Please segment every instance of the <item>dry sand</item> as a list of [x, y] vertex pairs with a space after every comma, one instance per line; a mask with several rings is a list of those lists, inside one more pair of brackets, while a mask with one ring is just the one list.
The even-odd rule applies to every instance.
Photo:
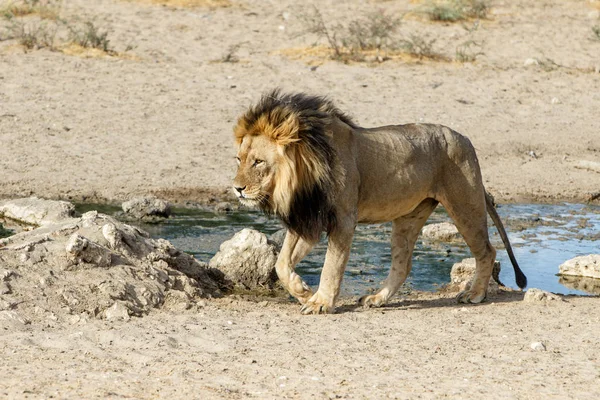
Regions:
[[[152, 4], [158, 1], [64, 0], [60, 15], [67, 19], [90, 19], [109, 33], [110, 45], [121, 54], [82, 53], [78, 56], [46, 49], [25, 51], [12, 40], [0, 40], [0, 198], [30, 195], [84, 201], [116, 202], [150, 192], [175, 202], [210, 202], [224, 197], [234, 171], [232, 129], [236, 117], [264, 91], [276, 87], [327, 95], [364, 126], [421, 121], [445, 124], [469, 136], [477, 149], [487, 188], [501, 201], [585, 201], [600, 191], [600, 73], [600, 40], [593, 40], [592, 27], [600, 25], [598, 2], [584, 0], [494, 1], [490, 16], [471, 33], [474, 21], [450, 24], [431, 22], [413, 13], [405, 15], [399, 34], [436, 38], [434, 49], [452, 59], [457, 45], [469, 40], [485, 43], [475, 63], [404, 61], [347, 64], [319, 59], [291, 59], [280, 52], [313, 44], [317, 38], [300, 34], [305, 28], [300, 17], [314, 4], [332, 26], [379, 9], [399, 15], [423, 5], [413, 1], [260, 1], [256, 0], [209, 2], [216, 7], [174, 8]], [[6, 319], [0, 321], [0, 397], [15, 398], [392, 398], [600, 398], [600, 319], [598, 298], [568, 297], [566, 302], [524, 303], [520, 293], [504, 292], [480, 306], [460, 306], [440, 295], [420, 294], [380, 310], [362, 311], [347, 305], [336, 315], [302, 317], [296, 304], [283, 301], [212, 300], [182, 313], [158, 312], [126, 322], [89, 321], [67, 324], [50, 321], [25, 325]], [[222, 62], [234, 45], [239, 62]], [[532, 342], [543, 342], [545, 350], [531, 350]], [[525, 60], [535, 58], [544, 65], [525, 65]], [[6, 37], [7, 22], [3, 23], [0, 38]]]

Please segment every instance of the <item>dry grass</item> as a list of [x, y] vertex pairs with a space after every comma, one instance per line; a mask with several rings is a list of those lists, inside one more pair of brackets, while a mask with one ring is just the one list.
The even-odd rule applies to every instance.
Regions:
[[230, 0], [126, 0], [128, 1], [132, 1], [149, 4], [159, 5], [176, 8], [199, 8], [199, 7], [215, 9], [218, 8], [227, 8], [233, 5]]
[[307, 13], [302, 16], [306, 30], [301, 34], [311, 34], [327, 44], [279, 52], [289, 57], [296, 58], [294, 54], [300, 54], [302, 58], [307, 58], [323, 57], [347, 63], [354, 62], [382, 62], [390, 60], [447, 60], [444, 56], [436, 52], [433, 47], [435, 39], [429, 39], [414, 33], [405, 38], [397, 34], [401, 22], [401, 18], [388, 15], [380, 11], [369, 14], [351, 21], [345, 25], [338, 23], [326, 23], [318, 9], [314, 8], [312, 13]]
[[[446, 62], [451, 60], [440, 55], [437, 57], [423, 57], [416, 54], [412, 54], [404, 50], [390, 50], [383, 53], [377, 50], [365, 50], [360, 53], [360, 57], [347, 57], [340, 60], [332, 49], [326, 45], [314, 45], [316, 46], [300, 47], [284, 49], [274, 52], [274, 54], [281, 55], [293, 60], [300, 60], [311, 66], [317, 66], [322, 65], [329, 60], [337, 60], [349, 64], [356, 63], [379, 64], [387, 61], [407, 63], [416, 63], [426, 61], [439, 61]], [[346, 54], [350, 54], [348, 49], [339, 49]]]
[[431, 21], [454, 22], [472, 19], [486, 19], [490, 9], [489, 0], [430, 0], [420, 9], [419, 13], [426, 15]]
[[131, 55], [117, 52], [110, 46], [109, 34], [107, 30], [102, 29], [90, 20], [84, 21], [77, 19], [65, 19], [60, 17], [61, 1], [27, 0], [23, 1], [12, 1], [8, 4], [4, 4], [3, 12], [0, 16], [0, 41], [6, 41], [5, 50], [18, 46], [26, 51], [44, 49], [84, 57], [114, 57], [130, 59], [136, 59]]
[[54, 20], [58, 19], [63, 0], [10, 0], [8, 1], [3, 1], [0, 5], [0, 13], [4, 18], [9, 19], [27, 16], [37, 16], [42, 19]]

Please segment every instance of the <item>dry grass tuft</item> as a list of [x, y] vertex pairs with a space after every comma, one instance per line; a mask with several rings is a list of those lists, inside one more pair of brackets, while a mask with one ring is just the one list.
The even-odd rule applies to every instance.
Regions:
[[35, 15], [42, 19], [54, 20], [58, 19], [63, 0], [11, 0], [9, 1], [4, 1], [0, 6], [0, 15], [7, 19]]
[[448, 60], [444, 56], [435, 51], [433, 47], [435, 40], [422, 37], [417, 34], [412, 34], [407, 37], [400, 37], [397, 33], [402, 19], [392, 16], [379, 11], [351, 21], [347, 25], [326, 23], [318, 9], [314, 7], [313, 12], [302, 16], [306, 30], [301, 34], [311, 34], [316, 36], [318, 40], [324, 41], [327, 45], [319, 45], [298, 49], [285, 50], [279, 53], [294, 58], [314, 58], [319, 56], [347, 63], [352, 62], [383, 62], [389, 60]]
[[486, 19], [490, 9], [489, 0], [429, 0], [425, 6], [419, 11], [433, 21], [454, 22], [472, 19]]
[[233, 5], [230, 0], [126, 0], [129, 1], [133, 1], [143, 3], [166, 6], [176, 8], [200, 8], [200, 7], [213, 9], [220, 8], [227, 8]]

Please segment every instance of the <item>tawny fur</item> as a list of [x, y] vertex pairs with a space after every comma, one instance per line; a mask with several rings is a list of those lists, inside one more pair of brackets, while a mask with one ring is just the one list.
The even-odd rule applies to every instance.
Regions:
[[[350, 251], [354, 229], [357, 223], [392, 221], [392, 267], [383, 288], [377, 294], [363, 297], [360, 302], [366, 306], [380, 306], [390, 299], [410, 273], [413, 247], [421, 228], [438, 203], [443, 204], [465, 239], [477, 261], [476, 273], [471, 287], [459, 295], [459, 302], [479, 302], [484, 299], [496, 252], [489, 242], [486, 213], [490, 212], [511, 257], [519, 286], [525, 287], [526, 279], [516, 263], [503, 227], [483, 186], [478, 161], [473, 147], [467, 138], [444, 126], [428, 124], [412, 124], [365, 129], [358, 126], [327, 99], [303, 94], [284, 94], [277, 90], [263, 96], [259, 102], [240, 117], [234, 130], [239, 167], [234, 182], [234, 190], [243, 203], [277, 215], [289, 229], [276, 265], [281, 283], [303, 304], [303, 313], [333, 312]], [[323, 232], [328, 233], [328, 248], [318, 291], [314, 293], [294, 271], [295, 266], [314, 246]]]

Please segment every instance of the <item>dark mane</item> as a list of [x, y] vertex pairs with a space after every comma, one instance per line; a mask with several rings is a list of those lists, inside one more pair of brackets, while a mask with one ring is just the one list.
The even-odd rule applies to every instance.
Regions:
[[[330, 233], [336, 224], [334, 197], [338, 191], [341, 174], [336, 151], [331, 145], [325, 131], [335, 118], [352, 127], [357, 127], [351, 119], [337, 108], [330, 100], [324, 97], [313, 96], [302, 93], [283, 94], [277, 89], [262, 96], [261, 100], [241, 117], [235, 131], [238, 144], [246, 134], [265, 135], [285, 147], [286, 153], [294, 162], [296, 178], [301, 180], [289, 197], [289, 202], [284, 212], [273, 208], [270, 201], [264, 202], [261, 208], [268, 213], [276, 213], [286, 227], [312, 243], [318, 240], [322, 231]], [[307, 158], [312, 164], [308, 166]]]

